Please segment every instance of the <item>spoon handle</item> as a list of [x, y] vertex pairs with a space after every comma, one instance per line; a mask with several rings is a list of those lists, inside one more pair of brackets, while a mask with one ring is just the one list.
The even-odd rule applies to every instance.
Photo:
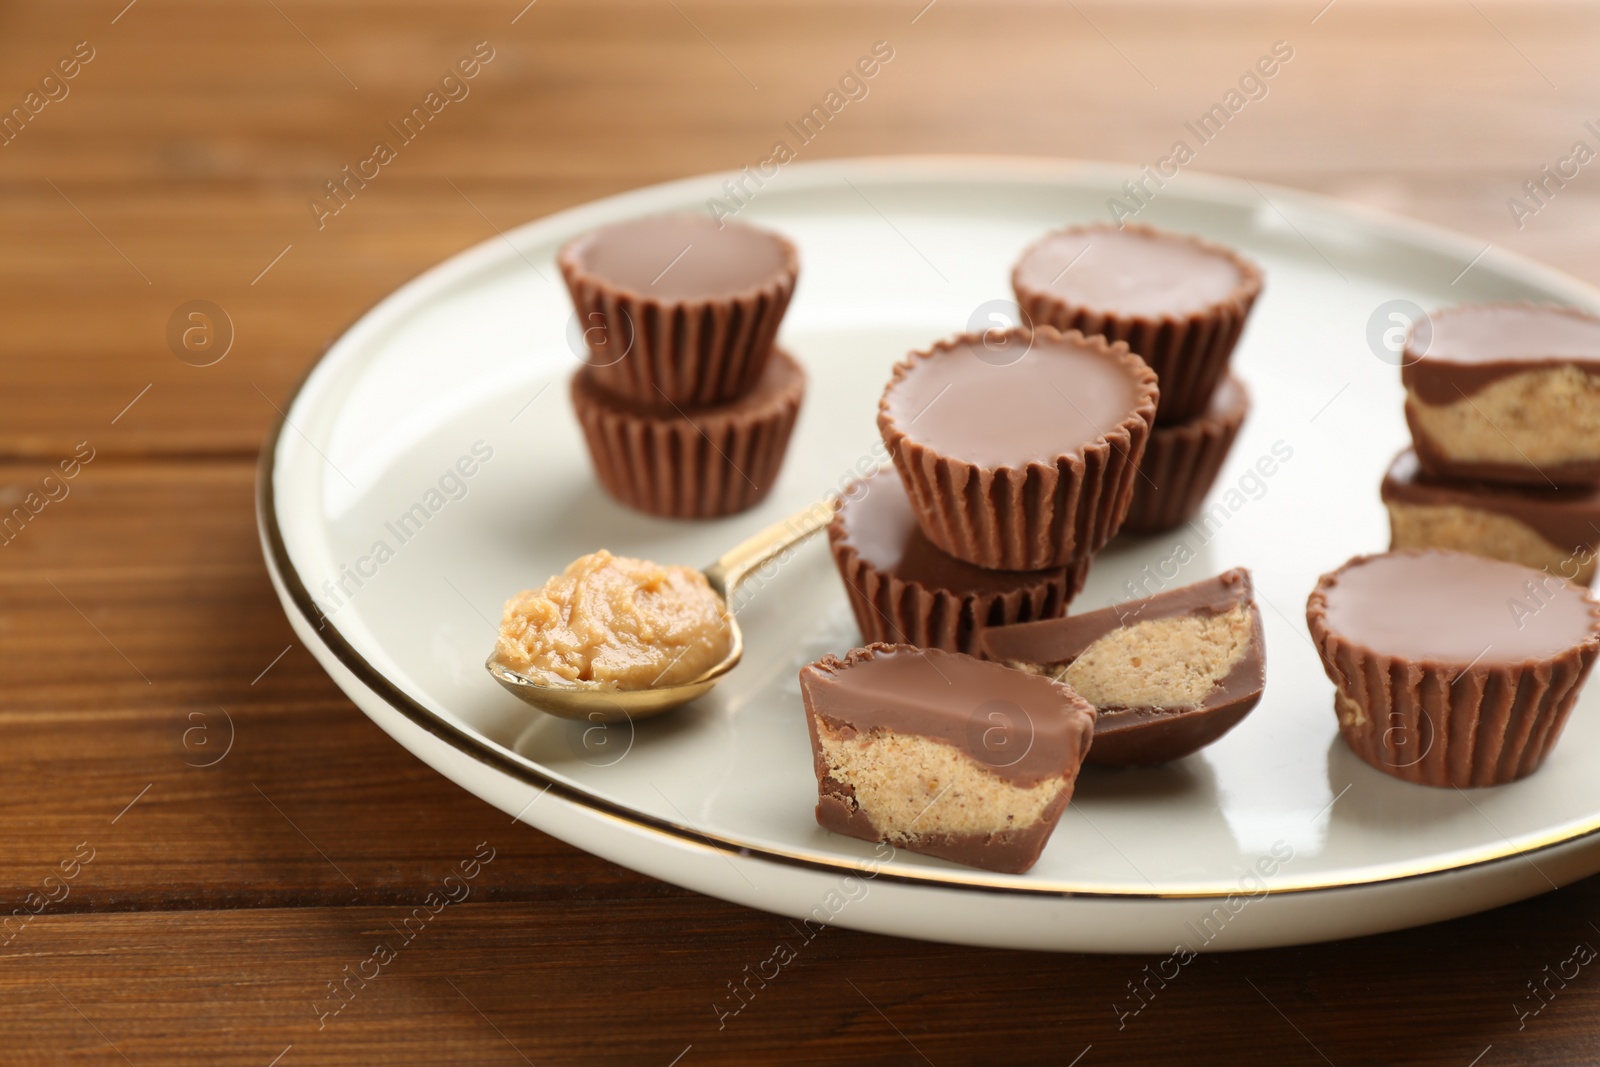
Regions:
[[732, 607], [732, 596], [750, 575], [765, 564], [807, 540], [827, 525], [834, 515], [834, 498], [830, 496], [807, 507], [745, 540], [724, 554], [703, 572], [712, 588]]

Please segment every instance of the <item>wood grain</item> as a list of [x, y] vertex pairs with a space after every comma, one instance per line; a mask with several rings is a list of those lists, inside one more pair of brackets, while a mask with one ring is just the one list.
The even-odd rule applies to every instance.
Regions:
[[[1505, 203], [1598, 119], [1597, 10], [1564, 3], [981, 4], [959, 0], [817, 4], [683, 0], [276, 3], [99, 0], [0, 7], [0, 109], [19, 101], [80, 40], [96, 56], [0, 153], [0, 505], [10, 510], [82, 444], [95, 451], [69, 488], [0, 545], [0, 899], [10, 912], [81, 847], [94, 850], [62, 898], [0, 943], [0, 1063], [672, 1063], [796, 1061], [971, 1063], [1574, 1063], [1595, 1059], [1600, 988], [1586, 971], [1527, 1019], [1529, 988], [1583, 942], [1600, 943], [1596, 881], [1489, 914], [1401, 934], [1304, 949], [1202, 957], [1121, 1026], [1149, 959], [988, 952], [828, 930], [724, 1025], [732, 983], [794, 933], [787, 921], [656, 883], [513, 824], [403, 753], [342, 696], [290, 633], [261, 565], [251, 509], [255, 451], [295, 382], [339, 331], [379, 298], [445, 256], [547, 212], [652, 182], [751, 163], [876, 40], [891, 41], [896, 58], [802, 158], [910, 152], [989, 152], [1149, 162], [1279, 39], [1296, 58], [1196, 161], [1196, 168], [1319, 191], [1425, 219], [1600, 281], [1600, 178], [1586, 168], [1518, 229]], [[470, 89], [320, 230], [308, 202], [479, 40], [496, 50]], [[330, 982], [361, 963], [483, 841], [496, 850], [463, 903], [446, 908], [320, 1030]], [[221, 363], [191, 367], [168, 348], [173, 309], [197, 298], [225, 308], [236, 340]]]
[[[1533, 903], [1417, 931], [1303, 949], [1199, 956], [1134, 1014], [1129, 984], [1143, 981], [1151, 958], [1070, 956], [961, 948], [825, 929], [805, 941], [786, 920], [678, 891], [647, 898], [478, 903], [476, 895], [403, 926], [436, 880], [423, 878], [413, 899], [387, 907], [310, 907], [40, 916], [3, 952], [8, 1062], [120, 1063], [111, 1046], [135, 1063], [264, 1065], [291, 1044], [283, 1063], [668, 1063], [689, 1048], [681, 1063], [828, 1062], [971, 1064], [1172, 1063], [1468, 1064], [1490, 1047], [1481, 1063], [1562, 1064], [1591, 1061], [1600, 988], [1583, 976], [1555, 994], [1521, 1031], [1513, 1005], [1532, 1001], [1524, 985], [1569, 956], [1600, 902], [1592, 883]], [[783, 941], [797, 957], [764, 986], [752, 980], [739, 1001], [731, 991]], [[381, 944], [395, 957], [385, 966], [370, 963]], [[501, 853], [483, 871], [516, 862]]]

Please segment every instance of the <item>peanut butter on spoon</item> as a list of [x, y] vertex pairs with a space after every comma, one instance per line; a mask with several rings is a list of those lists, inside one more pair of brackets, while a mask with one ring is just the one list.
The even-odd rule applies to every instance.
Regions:
[[495, 654], [501, 664], [539, 684], [605, 690], [635, 690], [688, 683], [725, 659], [733, 644], [725, 603], [698, 570], [614, 555], [603, 549], [578, 558], [539, 589], [524, 591], [506, 602]]
[[603, 550], [579, 558], [540, 589], [523, 592], [507, 602], [495, 649], [484, 664], [490, 676], [519, 699], [551, 715], [594, 722], [643, 718], [663, 713], [705, 694], [738, 665], [743, 651], [743, 637], [729, 604], [741, 583], [760, 567], [779, 558], [827, 526], [835, 511], [832, 498], [815, 503], [740, 543], [702, 571], [615, 555]]

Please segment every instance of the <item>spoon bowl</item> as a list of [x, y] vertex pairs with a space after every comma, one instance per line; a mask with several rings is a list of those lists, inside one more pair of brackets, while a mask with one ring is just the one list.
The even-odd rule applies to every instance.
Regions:
[[680, 684], [639, 689], [616, 689], [574, 684], [544, 685], [500, 663], [491, 652], [484, 668], [502, 687], [533, 707], [557, 717], [595, 722], [636, 720], [661, 714], [706, 694], [739, 664], [745, 644], [731, 602], [740, 585], [756, 570], [815, 535], [827, 525], [834, 515], [834, 502], [831, 498], [815, 503], [743, 541], [701, 572], [725, 605], [724, 620], [730, 631], [730, 649], [723, 659], [697, 677]]

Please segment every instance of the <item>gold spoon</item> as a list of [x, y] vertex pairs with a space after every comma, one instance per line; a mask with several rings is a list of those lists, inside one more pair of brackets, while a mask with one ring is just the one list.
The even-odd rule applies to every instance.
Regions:
[[[743, 650], [742, 633], [730, 607], [723, 615], [731, 631], [730, 650], [721, 661], [691, 681], [675, 685], [631, 690], [589, 688], [540, 684], [498, 662], [492, 653], [484, 664], [490, 675], [518, 698], [548, 714], [564, 718], [598, 722], [641, 719], [660, 714], [707, 693], [740, 662]], [[758, 568], [822, 530], [834, 515], [834, 500], [830, 498], [811, 505], [736, 545], [701, 572], [726, 606], [742, 583]]]

